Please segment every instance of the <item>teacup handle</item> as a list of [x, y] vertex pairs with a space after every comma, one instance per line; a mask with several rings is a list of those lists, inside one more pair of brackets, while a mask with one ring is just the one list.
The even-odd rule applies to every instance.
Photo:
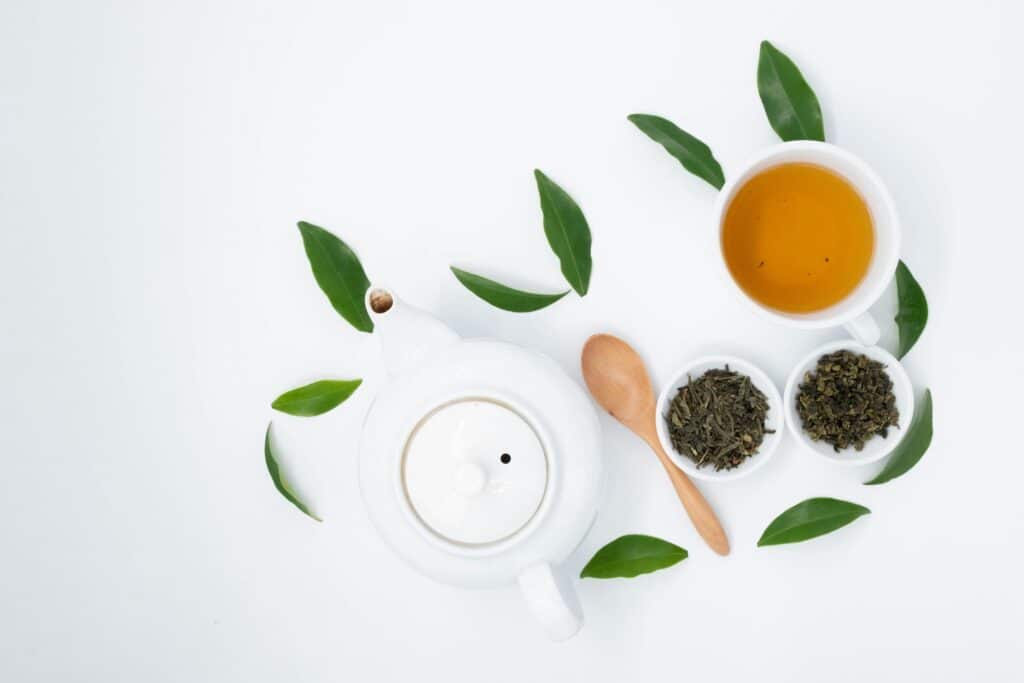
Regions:
[[572, 585], [549, 564], [543, 562], [531, 566], [522, 572], [518, 578], [520, 588], [531, 612], [540, 621], [549, 637], [557, 641], [565, 640], [576, 634], [582, 625], [583, 619], [581, 605]]
[[879, 340], [881, 335], [880, 328], [875, 320], [869, 312], [865, 312], [859, 316], [845, 323], [844, 326], [847, 330], [857, 341], [866, 346], [874, 346]]

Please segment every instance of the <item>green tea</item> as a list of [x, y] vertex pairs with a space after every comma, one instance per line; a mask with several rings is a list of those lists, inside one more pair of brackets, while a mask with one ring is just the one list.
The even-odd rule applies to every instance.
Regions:
[[748, 180], [738, 191], [727, 208], [722, 227], [721, 242], [723, 256], [734, 280], [753, 299], [770, 308], [789, 313], [806, 313], [824, 309], [842, 300], [854, 290], [866, 274], [873, 255], [875, 237], [872, 219], [866, 202], [846, 179], [824, 167], [803, 163], [788, 163], [766, 169]]
[[698, 469], [710, 464], [716, 471], [735, 468], [757, 452], [766, 434], [774, 431], [765, 429], [765, 421], [769, 406], [767, 398], [752, 382], [748, 376], [732, 371], [726, 365], [725, 369], [710, 369], [696, 379], [688, 378], [687, 384], [679, 388], [664, 417], [672, 445], [677, 452], [694, 461]]
[[841, 350], [822, 356], [818, 361], [814, 371], [806, 373], [796, 396], [796, 408], [802, 422], [802, 427], [812, 440], [827, 442], [836, 452], [851, 447], [858, 451], [862, 450], [867, 440], [877, 435], [887, 438], [889, 427], [898, 427], [899, 417], [892, 381], [881, 362], [847, 350]]

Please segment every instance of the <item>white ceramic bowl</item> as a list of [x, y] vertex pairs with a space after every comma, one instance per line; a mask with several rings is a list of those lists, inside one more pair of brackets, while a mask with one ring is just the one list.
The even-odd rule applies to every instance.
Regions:
[[[747, 475], [764, 465], [775, 451], [783, 436], [785, 415], [778, 390], [769, 377], [756, 366], [740, 358], [722, 355], [702, 357], [689, 362], [672, 375], [670, 382], [665, 383], [656, 403], [656, 424], [658, 437], [662, 447], [676, 465], [693, 478], [710, 481], [721, 481], [734, 480]], [[668, 412], [668, 406], [680, 387], [685, 385], [689, 377], [697, 378], [709, 369], [725, 368], [726, 364], [732, 370], [750, 377], [753, 383], [767, 398], [769, 406], [765, 427], [775, 432], [766, 434], [758, 451], [734, 469], [717, 471], [712, 467], [698, 468], [693, 460], [676, 452], [671, 443], [664, 415]]]
[[[806, 450], [835, 462], [850, 465], [860, 465], [876, 462], [892, 452], [904, 436], [912, 418], [914, 410], [914, 398], [912, 385], [902, 364], [888, 352], [876, 346], [867, 346], [850, 340], [832, 342], [816, 348], [797, 364], [788, 378], [784, 394], [785, 412], [790, 431]], [[845, 349], [865, 355], [882, 363], [893, 384], [893, 390], [899, 415], [899, 427], [890, 429], [887, 438], [876, 436], [866, 441], [863, 450], [858, 451], [850, 447], [837, 453], [827, 442], [812, 440], [803, 430], [801, 420], [796, 410], [796, 394], [805, 374], [814, 369], [821, 356], [841, 349]]]

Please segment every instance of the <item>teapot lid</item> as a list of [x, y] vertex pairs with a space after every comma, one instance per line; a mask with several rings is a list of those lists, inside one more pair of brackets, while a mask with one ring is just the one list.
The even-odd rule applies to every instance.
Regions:
[[525, 526], [538, 511], [548, 485], [548, 461], [543, 444], [534, 428], [519, 412], [498, 401], [482, 398], [467, 398], [446, 403], [428, 413], [417, 425], [406, 442], [401, 466], [403, 487], [410, 506], [426, 527], [446, 541], [473, 546], [498, 542], [513, 535]]

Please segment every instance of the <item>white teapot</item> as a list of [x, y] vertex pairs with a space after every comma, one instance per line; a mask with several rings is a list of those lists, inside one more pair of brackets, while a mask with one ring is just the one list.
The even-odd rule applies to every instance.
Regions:
[[359, 478], [364, 501], [374, 525], [395, 551], [417, 570], [442, 582], [473, 588], [518, 583], [529, 607], [551, 637], [558, 640], [572, 637], [582, 625], [582, 612], [570, 579], [557, 568], [581, 541], [595, 517], [602, 476], [599, 423], [588, 396], [551, 359], [511, 344], [485, 339], [463, 340], [436, 319], [399, 301], [385, 289], [371, 288], [365, 300], [390, 373], [389, 383], [380, 391], [366, 417], [360, 445]]

